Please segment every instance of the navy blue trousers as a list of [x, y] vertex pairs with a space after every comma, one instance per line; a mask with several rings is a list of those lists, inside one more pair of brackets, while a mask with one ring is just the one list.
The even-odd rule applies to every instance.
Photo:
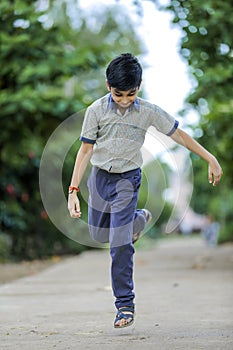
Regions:
[[88, 180], [89, 195], [88, 216], [88, 221], [91, 237], [95, 240], [102, 243], [110, 242], [110, 252], [112, 260], [111, 271], [112, 287], [114, 295], [116, 299], [115, 304], [117, 308], [124, 306], [133, 306], [135, 297], [133, 279], [133, 261], [134, 247], [132, 243], [132, 239], [133, 233], [137, 233], [143, 230], [146, 224], [146, 220], [144, 212], [136, 209], [138, 194], [141, 182], [141, 172], [140, 168], [123, 173], [109, 173], [93, 166], [91, 174]]

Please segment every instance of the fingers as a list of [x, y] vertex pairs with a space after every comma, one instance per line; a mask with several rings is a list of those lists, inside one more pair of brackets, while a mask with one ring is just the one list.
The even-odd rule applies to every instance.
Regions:
[[222, 174], [222, 171], [221, 174], [214, 176], [214, 179], [213, 186], [215, 186], [220, 182]]
[[208, 180], [211, 185], [212, 182], [212, 178], [213, 174], [209, 171], [208, 176]]
[[71, 217], [74, 218], [80, 218], [82, 213], [81, 214], [79, 202], [68, 202], [68, 209]]
[[73, 218], [80, 218], [81, 216], [81, 212], [76, 210], [71, 210], [70, 212], [70, 216]]
[[208, 180], [211, 185], [213, 183], [214, 188], [216, 186], [218, 186], [216, 185], [220, 182], [222, 174], [222, 169], [216, 174], [214, 174], [210, 169], [208, 176]]
[[72, 206], [68, 207], [70, 214], [71, 217], [74, 218], [79, 218], [81, 217], [81, 213], [79, 204], [75, 203], [77, 204], [74, 203]]
[[213, 187], [214, 186], [215, 187], [220, 181], [220, 176], [218, 176], [214, 177]]
[[81, 217], [81, 213], [80, 209], [79, 204], [75, 203], [73, 207], [69, 209], [70, 215], [72, 218], [79, 218]]

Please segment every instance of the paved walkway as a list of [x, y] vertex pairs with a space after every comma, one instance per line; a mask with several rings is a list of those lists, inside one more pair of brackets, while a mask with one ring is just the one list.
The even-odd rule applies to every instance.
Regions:
[[138, 249], [135, 255], [135, 270], [136, 308], [137, 314], [134, 326], [115, 331], [113, 324], [115, 313], [112, 294], [109, 285], [109, 272], [110, 260], [108, 251], [90, 251], [76, 257], [68, 259], [34, 276], [18, 280], [0, 287], [0, 348], [10, 350], [86, 350], [128, 349], [141, 350], [197, 350], [201, 349], [222, 350], [233, 350], [233, 244], [211, 249], [205, 248], [201, 239], [188, 237], [161, 241], [147, 249]]

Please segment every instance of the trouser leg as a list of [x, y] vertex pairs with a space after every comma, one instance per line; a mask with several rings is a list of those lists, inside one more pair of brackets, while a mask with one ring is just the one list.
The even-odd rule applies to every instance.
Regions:
[[133, 225], [133, 233], [138, 233], [143, 231], [146, 225], [146, 219], [145, 212], [143, 210], [139, 209], [135, 211], [135, 213]]
[[[135, 296], [133, 278], [133, 255], [135, 251], [132, 242], [133, 230], [135, 214], [137, 218], [136, 227], [142, 227], [143, 216], [141, 212], [136, 214], [136, 208], [138, 196], [138, 191], [140, 183], [140, 179], [141, 173], [138, 171], [139, 180], [136, 179], [135, 173], [133, 177], [134, 183], [131, 178], [125, 178], [118, 182], [117, 189], [117, 194], [111, 204], [111, 216], [110, 223], [111, 221], [110, 238], [110, 250], [112, 261], [111, 271], [112, 287], [114, 295], [116, 299], [115, 301], [116, 309], [125, 306], [133, 306]], [[112, 190], [114, 191], [114, 186]]]
[[90, 175], [88, 181], [89, 196], [88, 205], [88, 222], [90, 234], [92, 238], [96, 241], [101, 243], [105, 243], [109, 242], [110, 220], [110, 207], [108, 199], [108, 192], [107, 188], [108, 184], [108, 179], [104, 176], [99, 176], [97, 167], [93, 167]]
[[132, 306], [135, 298], [133, 280], [133, 261], [134, 247], [132, 243], [132, 236], [136, 229], [141, 231], [145, 225], [145, 217], [141, 211], [136, 209], [139, 188], [141, 181], [141, 173], [140, 168], [134, 171], [126, 174], [107, 174], [103, 171], [99, 171], [94, 168], [88, 182], [90, 195], [89, 200], [89, 225], [92, 238], [100, 242], [110, 242], [110, 252], [112, 260], [111, 273], [112, 286], [114, 295], [116, 298], [115, 304], [117, 308], [124, 306]]
[[116, 299], [115, 304], [117, 309], [123, 306], [130, 306], [134, 305], [134, 301], [135, 293], [134, 295], [133, 272], [133, 260], [134, 248], [132, 243], [126, 245], [110, 248], [110, 250], [112, 261], [111, 271], [112, 281], [112, 287], [114, 295]]

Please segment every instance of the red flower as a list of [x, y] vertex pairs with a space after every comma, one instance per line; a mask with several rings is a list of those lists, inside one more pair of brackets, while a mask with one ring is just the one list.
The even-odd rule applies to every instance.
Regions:
[[43, 209], [40, 213], [41, 219], [46, 220], [48, 217], [47, 212], [44, 210]]
[[36, 155], [35, 152], [31, 151], [28, 153], [28, 157], [31, 159], [35, 158]]
[[21, 198], [22, 201], [26, 203], [28, 202], [29, 198], [29, 197], [28, 193], [22, 193]]
[[15, 189], [13, 185], [12, 184], [8, 184], [6, 187], [6, 190], [9, 195], [13, 196], [15, 193]]

